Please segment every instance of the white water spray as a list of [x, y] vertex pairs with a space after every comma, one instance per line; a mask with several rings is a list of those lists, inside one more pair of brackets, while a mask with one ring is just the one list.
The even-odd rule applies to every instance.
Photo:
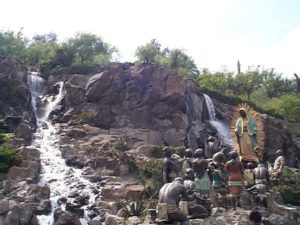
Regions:
[[[44, 96], [45, 81], [37, 75], [28, 75], [28, 84], [31, 92], [32, 100], [32, 105], [35, 112], [37, 123], [37, 130], [33, 141], [32, 146], [40, 151], [41, 164], [40, 185], [48, 185], [51, 191], [50, 198], [52, 205], [52, 212], [48, 215], [44, 215], [38, 216], [39, 223], [42, 225], [53, 225], [54, 221], [53, 214], [55, 209], [59, 207], [57, 200], [63, 197], [67, 198], [70, 193], [79, 190], [78, 186], [85, 187], [80, 190], [81, 195], [85, 193], [90, 196], [89, 204], [94, 203], [96, 195], [91, 194], [93, 190], [97, 189], [94, 184], [81, 177], [82, 170], [73, 168], [67, 166], [64, 159], [62, 158], [61, 153], [57, 144], [58, 142], [57, 127], [50, 122], [49, 115], [59, 103], [63, 97], [64, 93], [64, 86], [63, 82], [59, 82], [59, 93], [55, 96]], [[81, 220], [82, 224], [87, 224], [88, 218], [85, 212], [85, 216]], [[62, 204], [62, 209], [65, 209]]]
[[209, 118], [210, 119], [209, 121], [212, 126], [216, 129], [219, 134], [223, 139], [225, 144], [230, 146], [232, 145], [231, 140], [229, 128], [225, 124], [220, 121], [219, 122], [216, 118], [216, 115], [214, 105], [211, 99], [208, 95], [204, 94], [203, 94], [205, 99], [208, 110]]

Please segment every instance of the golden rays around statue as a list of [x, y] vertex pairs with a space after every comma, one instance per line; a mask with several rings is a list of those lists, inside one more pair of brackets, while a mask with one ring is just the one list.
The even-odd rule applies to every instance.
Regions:
[[245, 103], [244, 103], [237, 106], [232, 118], [231, 122], [230, 131], [233, 145], [233, 149], [238, 152], [240, 159], [246, 161], [253, 161], [257, 162], [261, 161], [263, 156], [265, 136], [264, 129], [264, 124], [260, 114], [253, 109], [252, 107]]

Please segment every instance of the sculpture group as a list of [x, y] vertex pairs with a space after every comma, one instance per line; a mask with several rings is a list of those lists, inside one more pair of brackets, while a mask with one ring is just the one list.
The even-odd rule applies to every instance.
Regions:
[[205, 149], [186, 149], [183, 158], [173, 155], [172, 147], [164, 147], [163, 152], [163, 180], [164, 184], [159, 193], [159, 202], [157, 207], [158, 217], [159, 221], [178, 222], [182, 224], [188, 224], [189, 219], [194, 218], [204, 218], [210, 215], [211, 207], [236, 208], [241, 206], [240, 198], [242, 193], [247, 193], [253, 205], [260, 205], [267, 208], [267, 194], [269, 182], [278, 182], [281, 178], [285, 161], [282, 149], [276, 150], [276, 159], [273, 167], [268, 160], [267, 154], [263, 152], [264, 136], [263, 129], [263, 125], [259, 114], [246, 105], [239, 106], [233, 118], [231, 129], [233, 145], [231, 149], [222, 145], [222, 141], [218, 141], [213, 137], [208, 137]]

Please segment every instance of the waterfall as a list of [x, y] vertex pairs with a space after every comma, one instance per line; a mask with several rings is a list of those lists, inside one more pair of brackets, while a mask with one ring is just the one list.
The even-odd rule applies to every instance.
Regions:
[[223, 138], [224, 144], [231, 146], [232, 145], [231, 140], [231, 138], [229, 128], [227, 125], [222, 122], [216, 119], [216, 115], [214, 105], [211, 99], [208, 95], [204, 94], [203, 94], [205, 99], [208, 111], [209, 117], [209, 121], [212, 126], [216, 129], [219, 135]]
[[209, 115], [209, 119], [213, 121], [216, 121], [216, 117], [215, 117], [216, 115], [213, 103], [211, 99], [208, 95], [204, 94], [203, 94], [204, 96], [208, 111]]
[[[70, 193], [76, 191], [88, 194], [90, 198], [89, 204], [94, 203], [96, 196], [92, 194], [93, 190], [97, 189], [96, 185], [91, 183], [85, 179], [81, 177], [82, 170], [69, 167], [66, 164], [57, 145], [59, 138], [57, 134], [58, 130], [56, 126], [52, 124], [49, 118], [50, 113], [52, 112], [62, 99], [64, 94], [64, 86], [63, 82], [59, 82], [59, 93], [55, 96], [46, 96], [44, 92], [45, 88], [45, 81], [35, 74], [29, 74], [27, 80], [31, 94], [32, 100], [32, 105], [35, 113], [37, 124], [37, 130], [32, 143], [32, 147], [38, 149], [40, 153], [41, 162], [40, 185], [48, 185], [50, 188], [50, 198], [52, 205], [52, 212], [48, 215], [42, 215], [38, 216], [39, 223], [42, 225], [54, 225], [54, 220], [53, 215], [56, 208], [60, 207], [64, 210], [65, 205], [58, 206], [58, 199], [65, 197], [72, 203], [73, 200], [68, 197]], [[86, 211], [87, 205], [84, 209], [86, 215], [81, 220], [82, 224], [87, 224], [89, 219]]]

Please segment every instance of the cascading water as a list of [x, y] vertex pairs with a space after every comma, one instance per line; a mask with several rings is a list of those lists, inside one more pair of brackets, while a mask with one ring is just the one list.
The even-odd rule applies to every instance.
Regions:
[[[41, 163], [42, 168], [40, 176], [40, 185], [48, 185], [50, 188], [50, 198], [52, 205], [52, 212], [48, 215], [44, 215], [38, 216], [39, 223], [42, 225], [50, 225], [54, 224], [53, 212], [56, 208], [61, 207], [64, 211], [65, 205], [63, 204], [59, 206], [58, 200], [63, 197], [68, 198], [70, 193], [76, 191], [80, 191], [80, 195], [85, 194], [89, 196], [89, 205], [93, 204], [96, 196], [92, 193], [97, 189], [96, 185], [81, 177], [82, 170], [69, 167], [66, 164], [57, 145], [58, 140], [57, 127], [50, 122], [49, 115], [61, 100], [64, 94], [63, 90], [63, 82], [59, 82], [59, 93], [55, 96], [44, 96], [45, 83], [43, 79], [33, 73], [28, 76], [28, 84], [31, 92], [32, 100], [32, 105], [35, 112], [37, 124], [37, 130], [33, 141], [32, 146], [40, 151]], [[81, 220], [82, 224], [87, 224], [88, 218], [86, 211], [87, 205], [84, 209], [85, 215]], [[74, 199], [69, 198], [68, 201], [73, 201]]]
[[231, 140], [229, 129], [225, 124], [220, 121], [219, 122], [216, 118], [216, 115], [214, 105], [211, 99], [208, 95], [204, 94], [203, 94], [205, 99], [208, 110], [209, 116], [209, 121], [212, 126], [218, 131], [219, 135], [221, 135], [225, 144], [230, 146], [232, 145]]

